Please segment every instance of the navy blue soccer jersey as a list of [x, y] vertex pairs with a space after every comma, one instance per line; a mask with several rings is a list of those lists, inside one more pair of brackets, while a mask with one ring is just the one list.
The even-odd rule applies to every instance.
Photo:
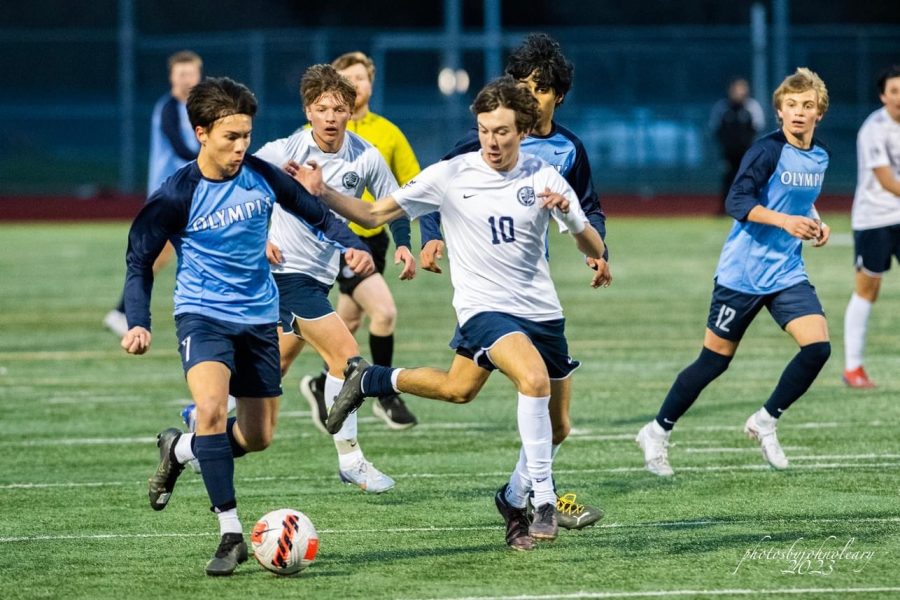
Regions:
[[136, 326], [150, 327], [149, 303], [153, 280], [152, 265], [167, 241], [171, 241], [178, 256], [174, 314], [193, 313], [224, 321], [252, 324], [275, 323], [278, 319], [278, 295], [265, 254], [269, 218], [275, 201], [343, 248], [350, 247], [368, 251], [364, 243], [355, 235], [318, 200], [279, 169], [256, 157], [247, 156], [238, 172], [227, 180], [210, 180], [203, 177], [195, 160], [180, 169], [156, 191], [131, 225], [126, 261], [125, 307], [129, 328]]
[[782, 131], [778, 130], [758, 140], [745, 154], [726, 200], [726, 211], [736, 220], [725, 242], [716, 271], [716, 281], [724, 287], [749, 294], [767, 294], [788, 288], [808, 279], [801, 253], [802, 241], [780, 228], [748, 221], [748, 213], [757, 205], [790, 215], [811, 217], [814, 203], [820, 193], [826, 169], [829, 163], [829, 152], [816, 138], [808, 151], [791, 145]]
[[[550, 133], [545, 136], [530, 134], [523, 140], [520, 148], [521, 152], [537, 156], [555, 168], [566, 180], [578, 196], [582, 209], [589, 221], [605, 240], [606, 235], [605, 216], [593, 185], [590, 165], [584, 146], [573, 132], [553, 122]], [[446, 160], [465, 153], [481, 150], [477, 129], [473, 127], [442, 160]], [[420, 218], [422, 245], [433, 239], [441, 239], [439, 213], [431, 213]]]

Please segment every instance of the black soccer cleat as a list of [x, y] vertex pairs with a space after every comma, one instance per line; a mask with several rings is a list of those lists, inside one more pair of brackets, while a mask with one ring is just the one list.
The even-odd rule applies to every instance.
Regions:
[[160, 461], [156, 471], [148, 480], [148, 489], [150, 504], [154, 510], [159, 511], [165, 508], [170, 498], [176, 482], [184, 467], [175, 459], [174, 448], [182, 433], [178, 428], [168, 428], [159, 433], [157, 437], [157, 443], [160, 453]]
[[536, 540], [542, 540], [550, 541], [555, 540], [558, 536], [558, 529], [557, 510], [555, 502], [549, 502], [535, 508], [533, 515], [534, 519], [528, 529], [529, 534]]
[[232, 574], [238, 565], [248, 560], [248, 551], [247, 546], [241, 533], [224, 533], [214, 557], [206, 564], [206, 574], [212, 576], [228, 576]]
[[380, 397], [373, 404], [373, 411], [374, 415], [382, 419], [390, 429], [399, 430], [409, 429], [417, 424], [417, 420], [415, 416], [409, 409], [401, 397], [397, 393], [386, 396]]
[[344, 373], [345, 378], [344, 383], [329, 412], [326, 422], [326, 429], [332, 435], [338, 432], [349, 415], [360, 407], [365, 399], [361, 386], [363, 374], [371, 366], [361, 356], [349, 358]]
[[529, 532], [529, 523], [525, 508], [516, 508], [507, 503], [505, 496], [507, 484], [504, 484], [496, 493], [494, 498], [497, 509], [503, 518], [506, 524], [506, 543], [511, 549], [519, 551], [528, 551], [533, 550], [535, 546], [533, 538]]
[[319, 376], [308, 376], [303, 377], [299, 385], [301, 393], [307, 401], [309, 405], [313, 423], [316, 428], [324, 433], [328, 433], [325, 426], [327, 415], [327, 411], [324, 398], [324, 385], [325, 377], [324, 373]]

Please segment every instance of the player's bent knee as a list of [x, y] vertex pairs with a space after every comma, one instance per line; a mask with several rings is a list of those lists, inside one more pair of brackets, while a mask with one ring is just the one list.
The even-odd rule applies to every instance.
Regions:
[[549, 379], [545, 373], [528, 373], [519, 379], [517, 385], [519, 393], [527, 396], [536, 397], [540, 397], [549, 396], [551, 392]]
[[831, 353], [831, 345], [829, 341], [825, 341], [823, 342], [818, 342], [804, 346], [800, 351], [809, 362], [817, 366], [824, 365], [830, 357]]

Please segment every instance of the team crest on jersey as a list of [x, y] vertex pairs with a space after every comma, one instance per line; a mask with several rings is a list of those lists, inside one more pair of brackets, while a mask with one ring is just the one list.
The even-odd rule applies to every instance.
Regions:
[[342, 178], [342, 183], [344, 187], [348, 189], [352, 189], [356, 187], [359, 182], [359, 175], [355, 172], [350, 171], [344, 174]]
[[520, 204], [524, 206], [532, 206], [535, 202], [536, 198], [534, 190], [531, 186], [527, 186], [520, 188], [517, 192], [517, 198]]

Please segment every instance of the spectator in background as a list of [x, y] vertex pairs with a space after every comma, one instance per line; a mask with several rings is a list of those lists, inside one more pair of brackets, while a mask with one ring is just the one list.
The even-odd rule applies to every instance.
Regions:
[[[168, 59], [170, 90], [157, 101], [152, 114], [148, 174], [147, 194], [148, 200], [167, 178], [184, 165], [196, 158], [200, 146], [188, 118], [186, 104], [190, 90], [199, 83], [202, 73], [202, 58], [192, 51], [184, 50], [172, 54]], [[123, 296], [115, 309], [108, 312], [104, 319], [105, 326], [121, 338], [128, 331]], [[168, 243], [153, 265], [154, 274], [158, 273], [174, 257], [174, 248]]]
[[858, 180], [853, 204], [851, 221], [855, 243], [855, 288], [845, 312], [844, 332], [845, 346], [845, 368], [842, 379], [850, 388], [870, 388], [874, 386], [863, 367], [868, 318], [872, 307], [878, 296], [883, 274], [890, 269], [892, 254], [900, 262], [900, 65], [893, 65], [882, 73], [878, 80], [879, 97], [883, 105], [866, 119], [859, 131], [857, 142]]
[[719, 210], [721, 214], [725, 213], [725, 200], [739, 168], [742, 158], [765, 125], [764, 113], [759, 103], [749, 95], [749, 85], [745, 78], [735, 78], [729, 83], [728, 96], [715, 103], [710, 114], [709, 128], [720, 147], [725, 164], [721, 187], [721, 195], [722, 203]]

